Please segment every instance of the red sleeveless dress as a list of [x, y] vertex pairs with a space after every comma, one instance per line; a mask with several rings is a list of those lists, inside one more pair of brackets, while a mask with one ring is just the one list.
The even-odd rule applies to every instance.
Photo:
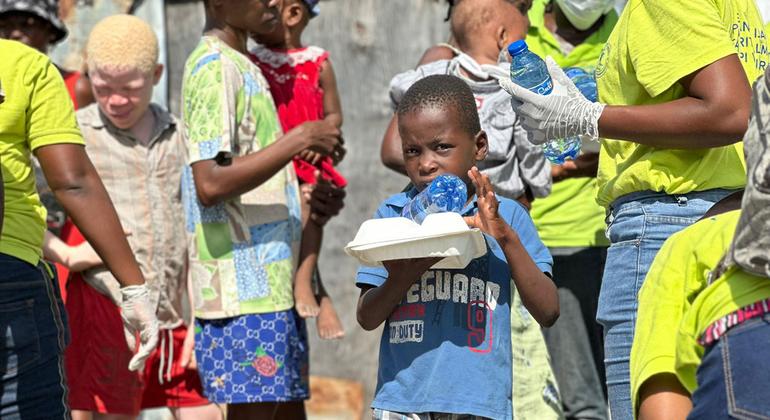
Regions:
[[[275, 50], [258, 45], [251, 50], [250, 59], [258, 65], [269, 84], [283, 130], [287, 132], [293, 128], [305, 122], [324, 119], [323, 100], [324, 92], [319, 83], [320, 71], [323, 64], [328, 58], [328, 52], [318, 47], [313, 46], [289, 50]], [[348, 182], [334, 169], [331, 158], [325, 157], [317, 167], [295, 156], [293, 163], [299, 180], [305, 183], [315, 183], [315, 171], [320, 169], [323, 177], [341, 188]]]

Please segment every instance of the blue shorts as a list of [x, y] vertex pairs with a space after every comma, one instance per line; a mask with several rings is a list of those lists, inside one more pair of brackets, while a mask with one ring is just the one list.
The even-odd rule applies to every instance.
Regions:
[[196, 319], [195, 353], [205, 395], [211, 402], [231, 404], [300, 401], [309, 398], [308, 376], [309, 372], [307, 334], [304, 320], [292, 310], [260, 314], [251, 314], [216, 320]]

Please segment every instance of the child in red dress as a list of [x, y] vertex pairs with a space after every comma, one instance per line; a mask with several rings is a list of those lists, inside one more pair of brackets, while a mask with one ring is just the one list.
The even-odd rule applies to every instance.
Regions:
[[[314, 46], [302, 46], [301, 35], [310, 19], [318, 14], [318, 0], [285, 0], [280, 7], [280, 21], [273, 32], [254, 34], [253, 39], [259, 44], [250, 50], [252, 60], [258, 65], [269, 84], [284, 133], [307, 121], [322, 120], [338, 128], [342, 125], [342, 112], [333, 69], [325, 50]], [[317, 261], [321, 245], [323, 225], [311, 218], [309, 208], [303, 206], [303, 231], [299, 266], [295, 277], [294, 290], [295, 308], [302, 318], [316, 317], [319, 336], [324, 339], [342, 338], [344, 333], [341, 323], [317, 273]], [[334, 158], [324, 157], [308, 150], [295, 157], [294, 164], [300, 184], [315, 184], [319, 177], [340, 187], [346, 186], [346, 181], [333, 167], [344, 156], [344, 149], [340, 149]], [[317, 280], [317, 290], [312, 286], [314, 274]]]

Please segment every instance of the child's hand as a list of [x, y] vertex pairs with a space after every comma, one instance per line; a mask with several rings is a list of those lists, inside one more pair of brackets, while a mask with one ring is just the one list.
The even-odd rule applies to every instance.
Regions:
[[432, 266], [442, 260], [442, 257], [429, 257], [425, 258], [416, 258], [382, 261], [383, 265], [388, 272], [390, 278], [397, 278], [397, 276], [404, 276], [404, 278], [418, 278]]
[[316, 185], [310, 185], [301, 189], [303, 198], [310, 206], [311, 210], [310, 219], [314, 222], [321, 226], [325, 225], [331, 217], [337, 216], [344, 206], [344, 199], [346, 195], [346, 191], [342, 188], [338, 188], [322, 177], [320, 171], [315, 171], [316, 181]]
[[321, 160], [323, 156], [320, 154], [308, 149], [306, 149], [299, 153], [299, 157], [303, 160], [313, 165], [317, 165]]
[[487, 175], [481, 174], [477, 167], [473, 167], [468, 173], [470, 178], [474, 185], [476, 190], [478, 210], [475, 215], [464, 218], [467, 224], [473, 228], [477, 228], [491, 236], [500, 242], [513, 232], [512, 228], [505, 220], [501, 218], [498, 212], [499, 203], [495, 196], [493, 188]]
[[344, 140], [341, 136], [339, 142], [332, 153], [331, 156], [334, 166], [338, 165], [344, 158], [347, 152], [347, 151], [344, 145]]

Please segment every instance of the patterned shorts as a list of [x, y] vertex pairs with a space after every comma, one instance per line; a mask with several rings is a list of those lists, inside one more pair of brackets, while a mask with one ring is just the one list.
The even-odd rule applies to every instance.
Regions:
[[307, 336], [305, 321], [292, 310], [280, 312], [244, 315], [231, 318], [215, 320], [196, 319], [195, 353], [205, 394], [211, 402], [231, 404], [265, 402], [280, 402], [305, 400], [309, 398], [308, 374], [309, 370]]

